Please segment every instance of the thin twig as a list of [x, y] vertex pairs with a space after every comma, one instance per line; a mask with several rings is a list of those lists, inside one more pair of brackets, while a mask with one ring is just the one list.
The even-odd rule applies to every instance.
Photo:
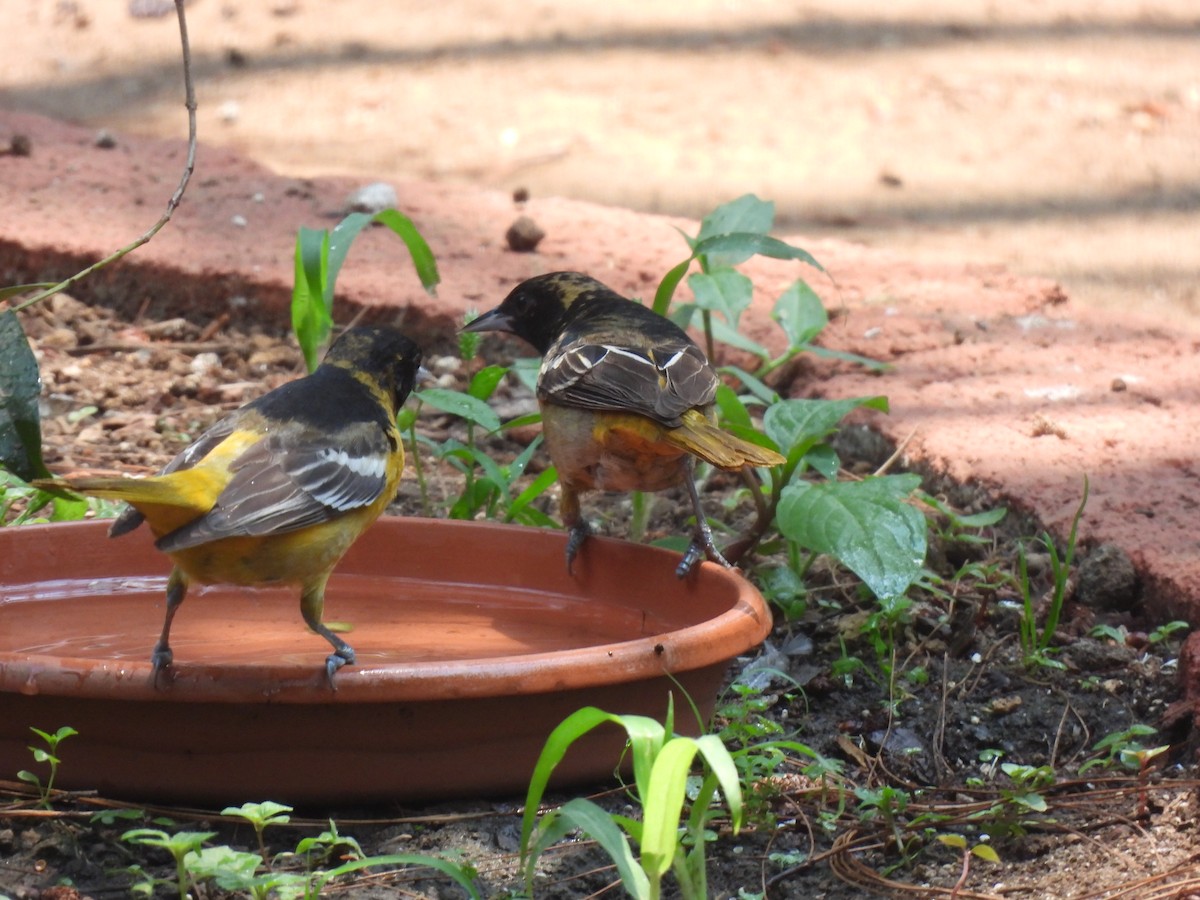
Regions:
[[180, 28], [185, 89], [185, 105], [188, 111], [189, 134], [186, 163], [178, 186], [169, 199], [164, 213], [156, 223], [139, 238], [105, 258], [78, 272], [59, 283], [14, 306], [12, 311], [19, 311], [71, 287], [95, 271], [120, 259], [152, 239], [167, 223], [180, 203], [194, 169], [196, 150], [196, 114], [197, 106], [191, 72], [191, 60], [184, 6], [185, 0], [174, 0]]

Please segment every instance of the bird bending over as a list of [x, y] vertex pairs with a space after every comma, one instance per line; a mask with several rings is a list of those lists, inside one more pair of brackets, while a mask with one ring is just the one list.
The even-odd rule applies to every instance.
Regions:
[[157, 545], [174, 563], [167, 584], [165, 621], [151, 658], [155, 680], [174, 660], [169, 640], [172, 621], [191, 583], [250, 585], [279, 583], [299, 585], [303, 621], [333, 647], [324, 667], [331, 689], [338, 669], [356, 659], [353, 649], [322, 622], [326, 581], [344, 553], [394, 498], [405, 457], [395, 418], [420, 372], [421, 354], [415, 343], [391, 328], [360, 327], [341, 334], [314, 373], [278, 387], [214, 424], [155, 476], [142, 479], [127, 477], [86, 477], [34, 482], [40, 487], [126, 501], [130, 506], [113, 522], [108, 534], [116, 538], [147, 522]]
[[528, 342], [544, 357], [536, 383], [545, 443], [560, 478], [562, 519], [569, 532], [566, 554], [568, 571], [590, 531], [580, 509], [580, 494], [595, 489], [610, 491], [657, 491], [682, 483], [688, 492], [697, 522], [693, 539], [676, 571], [684, 578], [702, 555], [730, 567], [714, 544], [692, 476], [696, 457], [727, 470], [782, 464], [786, 460], [778, 453], [717, 428], [713, 401], [720, 380], [701, 349], [674, 323], [636, 302], [622, 297], [590, 276], [572, 272], [555, 272], [530, 279], [517, 286], [498, 307], [478, 317], [461, 330], [468, 332], [500, 331], [515, 334]]

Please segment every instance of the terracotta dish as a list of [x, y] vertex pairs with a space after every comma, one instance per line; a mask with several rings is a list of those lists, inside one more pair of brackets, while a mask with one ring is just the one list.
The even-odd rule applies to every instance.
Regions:
[[[109, 541], [104, 522], [0, 529], [0, 780], [24, 768], [41, 773], [29, 754], [30, 725], [51, 732], [66, 724], [80, 733], [61, 744], [58, 786], [134, 800], [221, 804], [268, 799], [294, 804], [376, 803], [522, 793], [549, 730], [581, 705], [661, 717], [674, 690], [677, 731], [695, 734], [700, 727], [684, 695], [686, 691], [705, 719], [711, 714], [729, 659], [757, 645], [770, 630], [771, 616], [758, 592], [740, 576], [707, 563], [684, 582], [674, 577], [677, 554], [621, 541], [590, 539], [570, 578], [564, 569], [564, 533], [513, 526], [410, 518], [383, 518], [356, 544], [335, 572], [327, 593], [326, 618], [349, 628], [359, 661], [338, 673], [336, 694], [325, 683], [326, 642], [303, 626], [296, 589], [212, 587], [194, 591], [180, 608], [171, 634], [176, 662], [153, 685], [149, 657], [161, 625], [168, 563], [143, 531]], [[615, 727], [572, 749], [560, 767], [561, 783], [609, 778], [624, 742]]]

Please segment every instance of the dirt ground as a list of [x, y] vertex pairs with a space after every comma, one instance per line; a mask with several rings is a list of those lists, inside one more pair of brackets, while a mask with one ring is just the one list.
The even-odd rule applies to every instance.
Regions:
[[[1072, 298], [1119, 309], [1140, 307], [1168, 320], [1200, 313], [1194, 278], [1199, 256], [1200, 20], [1190, 2], [1124, 3], [896, 3], [884, 14], [866, 3], [695, 2], [679, 9], [667, 4], [531, 5], [503, 10], [481, 2], [411, 5], [279, 0], [260, 5], [193, 0], [188, 6], [198, 82], [201, 141], [232, 146], [284, 173], [458, 181], [692, 216], [747, 190], [777, 201], [783, 231], [864, 241], [922, 260], [1005, 262], [1020, 272], [1059, 278]], [[783, 647], [800, 631], [812, 640], [779, 662], [803, 689], [769, 688], [766, 713], [848, 765], [851, 787], [903, 786], [913, 793], [905, 828], [929, 805], [966, 817], [969, 803], [997, 803], [1018, 828], [1000, 846], [1004, 869], [972, 868], [971, 896], [1174, 897], [1194, 888], [1194, 789], [1176, 780], [1142, 801], [1128, 779], [1109, 793], [1101, 780], [1071, 781], [1099, 738], [1138, 723], [1161, 725], [1164, 709], [1176, 698], [1171, 641], [1142, 651], [1080, 636], [1096, 621], [1077, 608], [1064, 627], [1068, 673], [1028, 672], [1014, 657], [1012, 610], [998, 603], [952, 652], [921, 624], [950, 611], [927, 597], [901, 643], [905, 672], [924, 671], [927, 684], [881, 685], [872, 649], [858, 630], [867, 609], [827, 584], [828, 593], [799, 630], [782, 625], [772, 642]], [[175, 19], [131, 15], [124, 2], [4, 0], [0, 24], [11, 37], [0, 57], [0, 103], [112, 131], [184, 136]], [[185, 391], [146, 390], [146, 373], [117, 354], [80, 367], [67, 346], [146, 324], [100, 321], [63, 299], [32, 329], [51, 384], [99, 407], [103, 422], [53, 415], [47, 429], [60, 465], [158, 466], [216, 396], [234, 406], [266, 379], [247, 370], [247, 352], [278, 354], [275, 380], [296, 371], [290, 349], [235, 338], [201, 377], [182, 359], [163, 371]], [[953, 853], [929, 853], [901, 869], [887, 829], [855, 802], [837, 815], [801, 780], [784, 786], [771, 811], [779, 825], [716, 843], [714, 896], [825, 897], [950, 894], [961, 863]], [[109, 828], [72, 818], [51, 822], [17, 809], [0, 818], [0, 854], [14, 862], [12, 897], [33, 897], [59, 877], [70, 877], [90, 897], [121, 893], [127, 856]], [[489, 897], [513, 890], [512, 802], [440, 810], [392, 810], [356, 823], [350, 810], [337, 817], [372, 853], [401, 847], [462, 853], [480, 868]], [[593, 846], [568, 847], [538, 897], [590, 897], [615, 879]], [[1053, 766], [1064, 783], [1046, 790], [1050, 811], [1028, 816], [1012, 804], [1012, 785], [979, 755], [1002, 748], [1006, 761]], [[363, 897], [445, 896], [423, 883], [354, 888]], [[1165, 770], [1177, 777], [1191, 757], [1181, 735], [1164, 727], [1156, 740], [1177, 742]], [[998, 534], [989, 554], [1011, 566], [1013, 546]], [[1106, 622], [1139, 634], [1147, 624], [1116, 616]], [[248, 841], [227, 828], [221, 840]], [[847, 656], [866, 664], [847, 673]]]
[[[701, 0], [679, 5], [618, 0], [602, 4], [374, 3], [369, 0], [279, 0], [258, 4], [195, 0], [187, 7], [196, 68], [201, 141], [233, 146], [284, 174], [347, 174], [370, 180], [410, 177], [530, 190], [533, 196], [562, 195], [641, 210], [698, 216], [722, 201], [750, 190], [777, 203], [781, 229], [813, 238], [835, 235], [903, 252], [918, 261], [1004, 262], [1016, 271], [1060, 279], [1071, 298], [1122, 309], [1141, 308], [1167, 319], [1200, 313], [1195, 275], [1200, 263], [1200, 20], [1192, 0], [1054, 0], [968, 0], [904, 0], [886, 5], [858, 0]], [[9, 0], [0, 6], [0, 27], [10, 37], [0, 57], [0, 104], [116, 131], [185, 137], [175, 17], [135, 17], [116, 0]], [[142, 12], [169, 3], [132, 3]]]

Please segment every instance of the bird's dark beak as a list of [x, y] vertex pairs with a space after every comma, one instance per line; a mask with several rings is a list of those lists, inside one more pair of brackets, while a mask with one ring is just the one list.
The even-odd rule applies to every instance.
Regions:
[[479, 316], [461, 328], [460, 333], [486, 332], [490, 331], [514, 333], [513, 322], [509, 316], [498, 307]]
[[432, 373], [422, 365], [419, 365], [416, 371], [414, 379], [415, 384], [419, 385], [428, 383], [434, 381], [435, 379]]

